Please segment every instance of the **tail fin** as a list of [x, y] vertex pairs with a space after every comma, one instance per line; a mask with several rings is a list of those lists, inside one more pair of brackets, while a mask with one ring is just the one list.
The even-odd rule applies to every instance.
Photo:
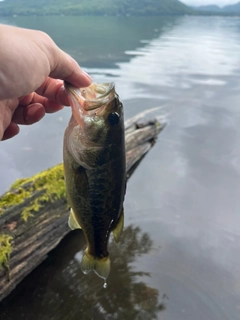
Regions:
[[86, 249], [83, 255], [81, 263], [81, 268], [83, 272], [83, 273], [87, 274], [91, 271], [93, 270], [97, 275], [105, 280], [108, 276], [110, 272], [110, 261], [109, 257], [105, 257], [101, 259], [98, 258], [93, 256], [87, 252], [87, 249]]

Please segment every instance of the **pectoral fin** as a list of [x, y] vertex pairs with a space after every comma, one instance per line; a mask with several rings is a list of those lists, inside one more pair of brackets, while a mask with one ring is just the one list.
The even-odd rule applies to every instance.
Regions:
[[69, 227], [73, 230], [77, 229], [81, 229], [81, 227], [78, 223], [75, 217], [73, 210], [71, 208], [69, 217], [68, 222]]
[[112, 231], [114, 238], [114, 239], [116, 243], [119, 242], [121, 234], [123, 229], [124, 223], [124, 211], [122, 208], [122, 211], [120, 215], [116, 226]]

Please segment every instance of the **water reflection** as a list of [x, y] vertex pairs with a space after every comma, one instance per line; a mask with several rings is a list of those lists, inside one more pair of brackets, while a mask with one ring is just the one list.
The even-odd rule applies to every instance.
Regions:
[[81, 231], [72, 232], [55, 251], [51, 253], [46, 261], [21, 283], [13, 294], [0, 305], [0, 314], [7, 320], [23, 319], [30, 320], [34, 314], [35, 319], [53, 320], [82, 319], [168, 319], [200, 320], [204, 319], [219, 320], [238, 320], [239, 296], [240, 257], [238, 245], [240, 237], [219, 227], [213, 223], [207, 230], [204, 221], [198, 220], [197, 227], [193, 227], [192, 221], [186, 221], [177, 215], [174, 206], [164, 204], [158, 208], [150, 208], [133, 212], [129, 220], [138, 221], [127, 226], [119, 245], [111, 242], [110, 251], [112, 262], [112, 269], [108, 281], [108, 289], [103, 289], [103, 281], [93, 274], [83, 275], [79, 267], [78, 251], [84, 248], [85, 242]]
[[75, 16], [67, 17], [27, 17], [17, 17], [9, 19], [8, 23], [23, 27], [38, 29], [42, 30], [48, 33], [61, 48], [70, 54], [84, 67], [105, 69], [110, 68], [117, 68], [119, 62], [129, 62], [133, 56], [138, 55], [137, 47], [143, 47], [153, 39], [157, 37], [175, 25], [180, 17], [152, 17], [146, 21], [145, 17], [131, 17], [131, 19], [124, 17], [85, 17], [83, 16], [79, 17]]
[[4, 303], [0, 310], [1, 315], [6, 319], [32, 319], [33, 313], [35, 319], [56, 319], [60, 320], [65, 319], [127, 319], [131, 320], [136, 319], [156, 319], [158, 313], [166, 308], [167, 297], [159, 292], [159, 290], [146, 284], [144, 279], [152, 276], [150, 273], [141, 271], [133, 266], [134, 261], [150, 252], [153, 247], [153, 242], [147, 233], [142, 231], [139, 227], [135, 227], [130, 225], [124, 230], [119, 244], [117, 245], [112, 241], [110, 245], [110, 252], [112, 264], [112, 269], [108, 281], [108, 287], [104, 290], [102, 280], [93, 274], [85, 275], [81, 272], [76, 250], [83, 249], [85, 243], [82, 232], [74, 232], [66, 238], [54, 252], [52, 252], [47, 261], [23, 281], [18, 288]]
[[[240, 58], [239, 53], [240, 47], [238, 27], [238, 23], [233, 23], [227, 19], [217, 18], [207, 20], [204, 18], [192, 18], [186, 17], [175, 20], [169, 28], [157, 28], [156, 37], [149, 41], [144, 41], [133, 51], [125, 51], [125, 53], [131, 57], [130, 64], [125, 62], [118, 62], [119, 69], [107, 70], [108, 73], [120, 78], [118, 81], [123, 86], [124, 98], [128, 99], [133, 96], [141, 98], [150, 98], [157, 97], [160, 99], [169, 98], [165, 93], [170, 93], [181, 98], [184, 94], [187, 103], [193, 99], [197, 92], [188, 92], [188, 97], [186, 97], [182, 90], [190, 89], [196, 91], [198, 85], [206, 85], [209, 89], [213, 86], [224, 86], [227, 82], [225, 77], [239, 72]], [[94, 76], [101, 75], [104, 70], [92, 68], [89, 70]]]

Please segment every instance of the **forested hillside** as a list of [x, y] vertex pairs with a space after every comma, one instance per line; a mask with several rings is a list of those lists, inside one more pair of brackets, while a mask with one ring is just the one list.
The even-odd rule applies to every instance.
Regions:
[[100, 0], [68, 0], [70, 1], [62, 0], [6, 0], [0, 3], [0, 15], [78, 15], [152, 15], [173, 14], [173, 15], [190, 13], [194, 10], [176, 0]]

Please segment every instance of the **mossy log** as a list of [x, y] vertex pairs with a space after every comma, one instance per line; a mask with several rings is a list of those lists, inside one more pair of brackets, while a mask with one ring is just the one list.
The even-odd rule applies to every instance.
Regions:
[[[62, 164], [55, 166], [29, 178], [17, 180], [12, 186], [9, 191], [0, 197], [0, 301], [10, 293], [16, 286], [25, 277], [46, 258], [49, 251], [51, 251], [70, 230], [67, 223], [68, 220], [69, 210], [67, 205]], [[158, 121], [154, 120], [144, 122], [144, 113], [125, 122], [126, 152], [127, 174], [129, 178], [144, 156], [150, 149], [153, 145], [159, 133], [165, 126]]]

